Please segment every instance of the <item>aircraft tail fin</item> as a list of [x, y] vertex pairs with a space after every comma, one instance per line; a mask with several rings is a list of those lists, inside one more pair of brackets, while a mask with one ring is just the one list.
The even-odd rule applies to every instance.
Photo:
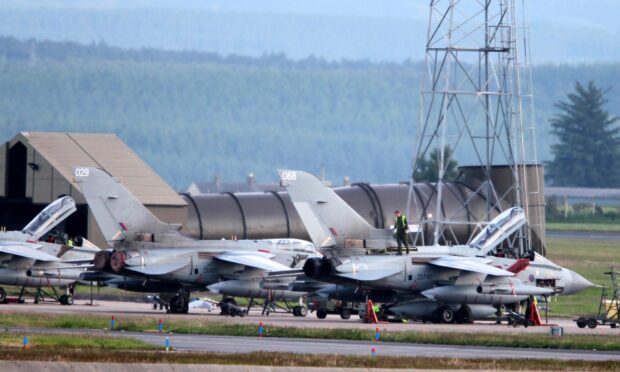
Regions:
[[341, 247], [347, 247], [346, 241], [350, 239], [361, 240], [370, 238], [373, 227], [331, 189], [327, 187], [316, 177], [303, 171], [279, 170], [280, 181], [282, 186], [286, 188], [293, 203], [313, 242], [317, 248], [324, 248], [336, 246]]
[[121, 241], [143, 240], [154, 241], [157, 235], [164, 233], [168, 233], [179, 230], [181, 226], [164, 223], [156, 217], [118, 180], [103, 170], [91, 167], [74, 167], [73, 172], [75, 182], [79, 184], [81, 191], [107, 242], [111, 243]]

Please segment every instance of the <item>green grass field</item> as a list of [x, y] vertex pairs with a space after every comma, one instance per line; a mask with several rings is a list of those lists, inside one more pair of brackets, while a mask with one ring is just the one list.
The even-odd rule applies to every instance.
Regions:
[[596, 232], [605, 232], [620, 233], [620, 222], [616, 223], [579, 223], [551, 222], [547, 222], [545, 225], [546, 229], [552, 231], [573, 231]]
[[[129, 338], [124, 338], [97, 336], [79, 337], [72, 335], [38, 335], [28, 335], [29, 342], [28, 347], [32, 348], [52, 350], [58, 350], [58, 348], [79, 349], [128, 350], [153, 350], [158, 348], [154, 346], [141, 341]], [[19, 334], [9, 333], [0, 334], [0, 348], [11, 347], [23, 348], [23, 336]]]
[[[547, 257], [558, 265], [564, 266], [577, 272], [595, 284], [609, 286], [609, 276], [602, 274], [609, 270], [611, 265], [616, 265], [620, 271], [620, 241], [592, 240], [547, 239], [548, 252]], [[574, 295], [557, 297], [550, 302], [551, 315], [572, 317], [577, 315], [592, 314], [597, 313], [601, 292], [601, 288], [592, 288]]]

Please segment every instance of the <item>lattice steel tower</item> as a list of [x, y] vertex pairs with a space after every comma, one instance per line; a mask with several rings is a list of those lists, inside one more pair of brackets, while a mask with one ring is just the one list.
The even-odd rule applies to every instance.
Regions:
[[[526, 210], [530, 223], [512, 242], [516, 255], [522, 255], [532, 248], [544, 254], [544, 209], [542, 195], [542, 167], [537, 163], [527, 29], [524, 25], [523, 2], [516, 4], [517, 0], [431, 0], [426, 49], [426, 69], [421, 88], [418, 127], [409, 197], [411, 202], [425, 204], [416, 209], [424, 211], [416, 218], [424, 228], [417, 236], [425, 244], [445, 244], [455, 241], [452, 225], [472, 224], [471, 235], [479, 229], [479, 223], [468, 221], [488, 221], [508, 207], [520, 206]], [[430, 192], [421, 193], [415, 186], [416, 171], [421, 167], [420, 158], [436, 158], [437, 170], [437, 182]], [[449, 146], [460, 166], [457, 180], [446, 179], [446, 150]], [[445, 208], [444, 204], [455, 198], [461, 200], [461, 211]]]

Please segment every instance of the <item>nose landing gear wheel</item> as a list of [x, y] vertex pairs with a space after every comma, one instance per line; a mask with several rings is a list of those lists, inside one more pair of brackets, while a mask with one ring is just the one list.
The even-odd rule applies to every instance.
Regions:
[[292, 310], [293, 315], [297, 317], [305, 317], [307, 314], [307, 309], [303, 306], [294, 306]]

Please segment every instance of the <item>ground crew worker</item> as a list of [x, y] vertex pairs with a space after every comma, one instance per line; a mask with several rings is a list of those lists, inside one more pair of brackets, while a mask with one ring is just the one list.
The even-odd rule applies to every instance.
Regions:
[[381, 310], [381, 305], [379, 304], [373, 304], [373, 310], [375, 314], [379, 314], [379, 313]]
[[73, 249], [74, 247], [74, 243], [72, 238], [70, 238], [67, 240], [67, 244], [66, 244], [69, 250]]
[[373, 304], [373, 312], [374, 312], [377, 319], [379, 320], [382, 318], [383, 312], [381, 308], [381, 305], [377, 304]]
[[394, 213], [396, 218], [395, 220], [394, 227], [396, 231], [396, 238], [398, 246], [398, 254], [402, 256], [402, 245], [404, 244], [406, 249], [406, 253], [409, 254], [408, 235], [409, 231], [408, 224], [406, 217], [404, 214], [401, 215], [400, 211], [396, 210]]

